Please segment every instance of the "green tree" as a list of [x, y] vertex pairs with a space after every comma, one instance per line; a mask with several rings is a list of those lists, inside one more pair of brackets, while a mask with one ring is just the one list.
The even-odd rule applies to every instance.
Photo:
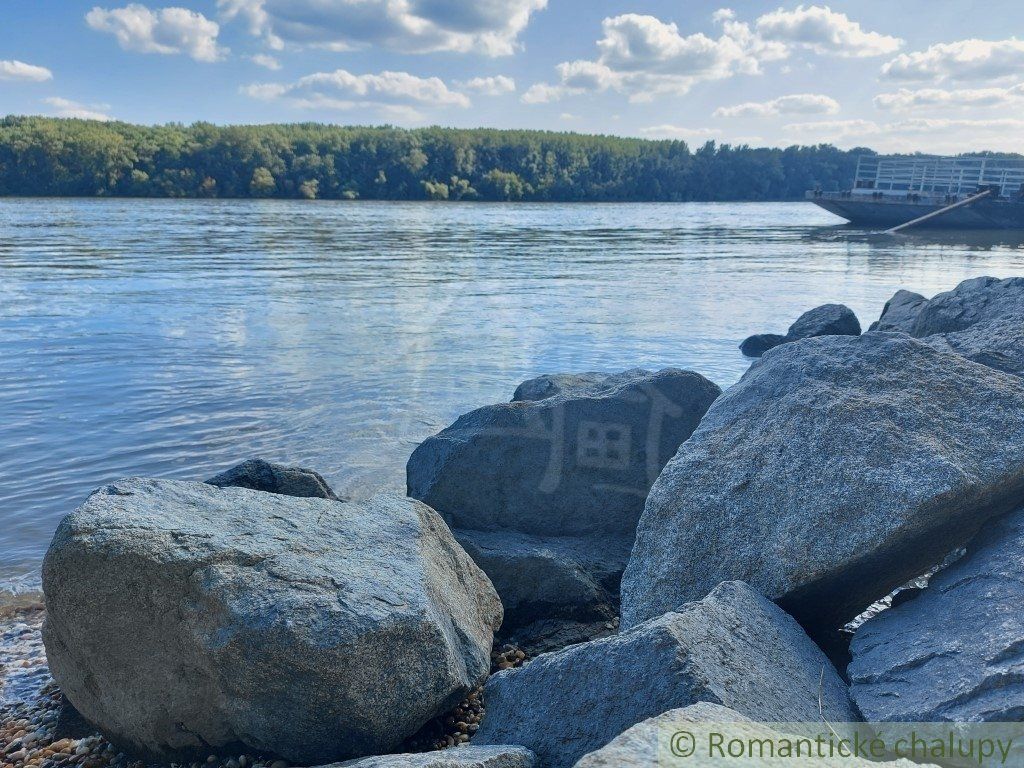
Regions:
[[276, 182], [273, 174], [267, 167], [257, 167], [253, 172], [249, 187], [251, 194], [255, 197], [267, 197], [272, 196], [276, 189]]

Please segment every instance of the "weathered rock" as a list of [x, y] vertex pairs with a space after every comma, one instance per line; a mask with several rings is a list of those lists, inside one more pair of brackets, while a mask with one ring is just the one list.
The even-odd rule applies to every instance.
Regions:
[[534, 768], [536, 761], [533, 753], [523, 747], [511, 746], [464, 746], [426, 753], [398, 754], [376, 756], [333, 764], [330, 768]]
[[992, 277], [980, 277], [961, 282], [954, 290], [935, 295], [921, 310], [914, 322], [911, 332], [911, 336], [922, 337], [938, 333], [948, 333], [963, 330], [981, 322], [1014, 317], [1024, 317], [1024, 278], [999, 279]]
[[852, 694], [864, 715], [872, 721], [935, 722], [939, 721], [970, 722], [1019, 721], [1024, 714], [1024, 697], [1020, 687], [1024, 671], [1024, 575], [1024, 509], [989, 523], [969, 545], [967, 555], [937, 573], [916, 596], [873, 617], [858, 629], [850, 645], [854, 660], [848, 668]]
[[928, 301], [924, 296], [913, 292], [900, 289], [885, 304], [880, 318], [869, 327], [869, 331], [878, 331], [901, 332], [910, 334], [917, 317]]
[[619, 582], [630, 554], [630, 542], [623, 537], [582, 538], [578, 537], [540, 537], [507, 531], [482, 532], [456, 529], [453, 533], [468, 553], [491, 580], [502, 601], [505, 617], [502, 628], [507, 631], [546, 618], [562, 618], [583, 621], [609, 620], [617, 615]]
[[766, 351], [786, 342], [787, 340], [786, 336], [768, 333], [756, 334], [745, 339], [740, 345], [740, 349], [743, 355], [750, 357], [761, 357]]
[[1024, 382], [930, 347], [903, 334], [874, 333], [858, 337], [835, 336], [801, 341], [770, 351], [712, 406], [698, 429], [667, 466], [650, 493], [621, 589], [623, 627], [634, 625], [701, 595], [723, 579], [742, 579], [780, 604], [816, 635], [833, 631], [891, 590], [923, 572], [973, 535], [986, 519], [1014, 509], [1024, 491]]
[[534, 751], [544, 768], [567, 768], [582, 756], [603, 746], [632, 725], [670, 709], [704, 701], [718, 702], [752, 718], [770, 722], [817, 721], [823, 715], [829, 722], [842, 723], [859, 719], [848, 698], [846, 687], [823, 654], [788, 615], [744, 584], [735, 582], [718, 585], [704, 600], [688, 604], [621, 635], [575, 646], [536, 658], [525, 667], [494, 674], [484, 690], [488, 713], [474, 739], [475, 744], [519, 743]]
[[[840, 754], [829, 754], [828, 742], [823, 742], [822, 757], [804, 747], [794, 746], [792, 755], [786, 752], [786, 744], [809, 738], [814, 744], [816, 737], [832, 735], [822, 723], [785, 723], [789, 730], [783, 732], [757, 722], [721, 705], [704, 702], [672, 710], [633, 726], [604, 747], [581, 758], [573, 768], [664, 768], [690, 766], [713, 768], [725, 765], [758, 768], [789, 768], [797, 759], [800, 765], [816, 768], [928, 768], [923, 765], [903, 759], [890, 762], [877, 762], [850, 754], [849, 750]], [[728, 752], [734, 740], [750, 746], [741, 757], [732, 757], [740, 751]], [[681, 731], [692, 737], [693, 754], [684, 754], [692, 743], [684, 738], [673, 743], [673, 736]], [[864, 728], [865, 741], [875, 734]], [[673, 747], [680, 752], [674, 755]]]
[[519, 401], [485, 407], [464, 415], [451, 426], [423, 442], [413, 453], [407, 465], [408, 494], [431, 505], [454, 527], [476, 530], [513, 530], [540, 536], [593, 536], [613, 534], [632, 538], [648, 489], [681, 442], [689, 436], [721, 389], [699, 374], [668, 368], [655, 374], [630, 376], [599, 392], [577, 393], [572, 389], [532, 402]]
[[921, 340], [939, 350], [957, 354], [974, 362], [1014, 375], [1024, 375], [1024, 315], [1019, 316], [980, 322], [962, 331], [927, 336]]
[[594, 394], [634, 379], [649, 377], [653, 373], [643, 369], [637, 368], [618, 373], [589, 372], [579, 373], [546, 374], [523, 382], [516, 388], [512, 401], [533, 401], [545, 399], [554, 395], [570, 392], [578, 396]]
[[414, 500], [383, 496], [355, 504], [174, 481], [129, 479], [101, 488], [60, 524], [46, 557], [42, 574], [48, 612], [43, 634], [52, 673], [73, 706], [118, 744], [153, 757], [208, 755], [211, 751], [248, 749], [307, 764], [391, 751], [432, 717], [451, 708], [487, 676], [493, 632], [501, 622], [501, 607], [493, 588], [433, 510]]
[[237, 487], [297, 497], [315, 497], [336, 500], [340, 500], [322, 476], [313, 470], [300, 467], [288, 467], [257, 458], [245, 461], [207, 480], [208, 484], [220, 487]]
[[843, 304], [825, 304], [809, 310], [801, 315], [790, 327], [786, 336], [786, 341], [790, 342], [801, 339], [830, 335], [845, 335], [856, 336], [861, 334], [861, 326], [854, 312]]

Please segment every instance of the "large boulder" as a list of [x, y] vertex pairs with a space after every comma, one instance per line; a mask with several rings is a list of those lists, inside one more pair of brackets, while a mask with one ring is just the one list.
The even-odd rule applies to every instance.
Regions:
[[740, 345], [740, 349], [742, 354], [748, 357], [760, 357], [768, 350], [787, 342], [787, 337], [779, 334], [765, 333], [760, 334], [755, 334], [746, 338]]
[[383, 755], [337, 763], [325, 768], [534, 768], [537, 764], [534, 754], [523, 747], [513, 746], [462, 746], [433, 752]]
[[910, 335], [922, 337], [934, 334], [960, 331], [982, 322], [1013, 317], [1024, 317], [1024, 278], [1020, 277], [1005, 279], [990, 277], [980, 277], [961, 282], [955, 289], [936, 295], [921, 309], [914, 322]]
[[531, 401], [540, 400], [565, 392], [570, 392], [578, 396], [590, 393], [598, 393], [618, 384], [627, 382], [633, 379], [648, 377], [653, 374], [649, 371], [637, 368], [617, 373], [589, 372], [575, 373], [546, 374], [522, 382], [514, 392], [513, 401]]
[[1024, 492], [1024, 381], [940, 351], [902, 334], [875, 333], [857, 337], [835, 336], [804, 340], [771, 350], [712, 406], [698, 429], [667, 466], [650, 492], [621, 590], [623, 627], [635, 625], [702, 595], [721, 580], [742, 579], [784, 607], [815, 635], [832, 632], [872, 603], [939, 562], [947, 552], [966, 542], [987, 519], [1015, 508]]
[[630, 542], [622, 537], [609, 536], [597, 538], [569, 537], [538, 537], [511, 531], [473, 531], [456, 529], [453, 533], [471, 557], [490, 578], [502, 601], [504, 612], [503, 630], [511, 630], [543, 619], [558, 618], [586, 621], [610, 620], [617, 615], [619, 582], [630, 554]]
[[580, 393], [573, 387], [540, 400], [506, 403], [475, 409], [417, 447], [407, 465], [408, 494], [434, 507], [454, 528], [478, 530], [513, 530], [537, 536], [588, 536], [612, 534], [632, 538], [648, 489], [680, 444], [688, 438], [721, 390], [700, 374], [667, 368], [653, 375], [642, 372], [615, 380], [609, 387], [595, 391], [588, 384]]
[[1024, 375], [1024, 315], [980, 322], [964, 330], [927, 336], [921, 340], [937, 349], [959, 355], [977, 363], [1014, 375]]
[[718, 585], [704, 600], [688, 604], [615, 637], [600, 639], [538, 657], [524, 667], [495, 674], [484, 689], [487, 713], [473, 744], [520, 743], [534, 751], [545, 768], [570, 768], [581, 756], [600, 748], [634, 724], [670, 709], [705, 701], [720, 703], [749, 717], [769, 722], [817, 721], [822, 717], [832, 723], [847, 723], [859, 719], [848, 698], [847, 688], [822, 652], [783, 611], [744, 584], [735, 582]]
[[220, 487], [237, 487], [297, 497], [311, 497], [340, 500], [322, 476], [313, 470], [301, 467], [290, 467], [272, 463], [260, 458], [255, 458], [243, 462], [207, 480], [208, 484]]
[[845, 335], [856, 336], [861, 334], [861, 326], [854, 312], [843, 304], [826, 304], [814, 308], [802, 314], [789, 328], [786, 337], [787, 341], [794, 341], [807, 338], [830, 335]]
[[1024, 509], [989, 523], [969, 545], [967, 555], [935, 574], [928, 586], [906, 602], [877, 614], [858, 629], [851, 642], [852, 662], [848, 668], [852, 694], [864, 715], [872, 721], [932, 722], [941, 721], [966, 722], [1018, 721], [1024, 713], [1024, 694], [1019, 683], [1024, 675], [1024, 550]]
[[431, 718], [451, 708], [487, 676], [493, 633], [501, 623], [501, 606], [491, 585], [432, 509], [411, 499], [382, 496], [356, 504], [167, 480], [127, 479], [100, 489], [60, 524], [44, 561], [43, 580], [47, 609], [44, 637], [51, 673], [78, 711], [121, 747], [158, 759], [200, 756], [242, 748], [308, 764], [391, 751]]
[[911, 333], [917, 317], [928, 301], [924, 296], [910, 291], [900, 289], [885, 304], [880, 318], [869, 327], [869, 331], [881, 331]]

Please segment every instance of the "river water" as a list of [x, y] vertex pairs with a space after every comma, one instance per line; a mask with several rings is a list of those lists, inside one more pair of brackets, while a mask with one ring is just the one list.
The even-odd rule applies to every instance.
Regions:
[[404, 486], [404, 462], [417, 443], [472, 407], [509, 399], [518, 381], [545, 372], [675, 366], [694, 369], [727, 387], [748, 367], [736, 346], [750, 332], [782, 331], [804, 310], [824, 302], [846, 302], [867, 326], [895, 290], [903, 286], [930, 295], [973, 275], [1024, 275], [1024, 241], [1003, 235], [918, 235], [892, 239], [854, 230], [809, 204], [476, 204], [0, 199], [0, 592], [37, 588], [39, 564], [57, 522], [100, 484], [128, 475], [202, 479], [250, 455], [311, 466], [325, 475], [338, 492], [358, 497]]

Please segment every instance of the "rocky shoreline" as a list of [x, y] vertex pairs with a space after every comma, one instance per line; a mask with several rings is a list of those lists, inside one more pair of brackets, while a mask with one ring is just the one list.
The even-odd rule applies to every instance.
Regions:
[[[798, 318], [785, 335], [761, 334], [740, 346], [759, 361], [725, 393], [698, 372], [675, 370], [546, 375], [520, 384], [510, 401], [473, 410], [419, 446], [408, 460], [408, 495], [342, 500], [314, 470], [250, 460], [203, 483], [130, 478], [100, 488], [59, 525], [42, 570], [47, 605], [12, 608], [0, 635], [0, 756], [12, 768], [165, 764], [235, 768], [336, 765], [364, 768], [556, 768], [659, 765], [655, 740], [666, 722], [822, 723], [1020, 721], [1024, 712], [1024, 620], [1018, 619], [1024, 565], [1024, 280], [983, 277], [931, 298], [900, 290], [865, 334], [849, 308], [825, 304]], [[928, 581], [885, 597], [928, 573]]]

